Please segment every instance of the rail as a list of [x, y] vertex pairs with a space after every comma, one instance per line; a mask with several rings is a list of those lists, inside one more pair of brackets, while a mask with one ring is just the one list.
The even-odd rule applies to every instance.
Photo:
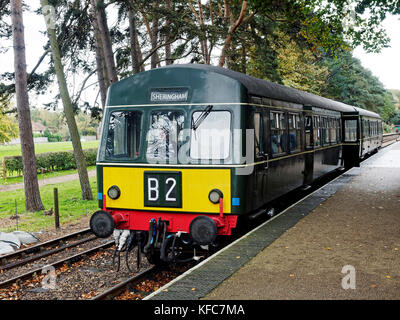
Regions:
[[398, 133], [386, 133], [388, 134], [383, 134], [382, 143], [383, 144], [387, 144], [382, 146], [385, 146], [395, 142], [400, 136]]

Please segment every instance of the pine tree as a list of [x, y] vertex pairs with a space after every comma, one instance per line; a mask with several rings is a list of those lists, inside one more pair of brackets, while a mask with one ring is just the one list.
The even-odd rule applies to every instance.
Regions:
[[39, 190], [39, 186], [37, 176], [36, 160], [35, 155], [29, 104], [29, 99], [27, 89], [26, 56], [25, 51], [24, 29], [22, 11], [22, 0], [11, 0], [12, 11], [11, 15], [12, 19], [12, 27], [14, 50], [15, 84], [18, 118], [22, 157], [25, 199], [26, 211], [38, 211], [44, 209]]

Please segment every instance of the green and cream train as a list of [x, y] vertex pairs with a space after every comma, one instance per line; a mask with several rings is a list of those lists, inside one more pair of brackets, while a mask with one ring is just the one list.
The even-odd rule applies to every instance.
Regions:
[[217, 236], [229, 236], [243, 217], [252, 217], [269, 212], [271, 201], [293, 190], [310, 184], [324, 175], [343, 166], [357, 166], [362, 157], [378, 150], [382, 142], [382, 121], [380, 116], [372, 112], [226, 69], [207, 65], [189, 64], [168, 66], [136, 74], [114, 84], [109, 88], [97, 161], [98, 196], [100, 210], [93, 214], [90, 224], [92, 230], [98, 237], [108, 237], [114, 233], [119, 251], [139, 246], [138, 254], [144, 253], [152, 263], [178, 261], [181, 253], [177, 248], [214, 245]]

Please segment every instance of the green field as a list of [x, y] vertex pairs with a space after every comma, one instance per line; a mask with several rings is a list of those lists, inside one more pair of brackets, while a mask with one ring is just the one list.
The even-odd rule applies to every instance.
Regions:
[[[71, 140], [67, 142], [40, 143], [35, 144], [35, 154], [50, 152], [65, 151], [73, 150], [72, 144]], [[8, 145], [6, 146], [0, 145], [0, 160], [6, 156], [14, 156], [21, 155], [21, 149], [19, 144], [17, 145]], [[83, 149], [96, 148], [98, 147], [99, 141], [85, 141], [81, 142]]]
[[[15, 199], [17, 202], [18, 214], [20, 215], [19, 226], [19, 230], [29, 231], [31, 232], [54, 228], [54, 215], [50, 216], [44, 216], [42, 211], [32, 213], [25, 211], [24, 189], [20, 189], [13, 191], [0, 193], [0, 221], [0, 231], [8, 232], [16, 229], [15, 220], [11, 220], [10, 216], [15, 215]], [[76, 180], [55, 185], [47, 185], [40, 188], [41, 198], [46, 210], [54, 207], [54, 200], [53, 191], [56, 186], [58, 188], [59, 202], [60, 224], [67, 223], [78, 219], [85, 215], [85, 201], [81, 199], [81, 194], [79, 180]], [[94, 199], [86, 202], [87, 210], [87, 214], [90, 215], [97, 210], [98, 203], [97, 196], [97, 185], [96, 178], [92, 177], [90, 183]]]

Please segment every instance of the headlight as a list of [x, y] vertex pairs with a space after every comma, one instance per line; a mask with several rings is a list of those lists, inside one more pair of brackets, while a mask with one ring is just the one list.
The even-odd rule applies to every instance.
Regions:
[[107, 194], [111, 199], [115, 199], [114, 200], [119, 198], [121, 193], [120, 190], [117, 186], [114, 185], [112, 186], [108, 189]]
[[215, 204], [219, 203], [220, 199], [223, 198], [223, 193], [218, 189], [214, 189], [210, 191], [209, 196], [208, 196], [210, 201]]

